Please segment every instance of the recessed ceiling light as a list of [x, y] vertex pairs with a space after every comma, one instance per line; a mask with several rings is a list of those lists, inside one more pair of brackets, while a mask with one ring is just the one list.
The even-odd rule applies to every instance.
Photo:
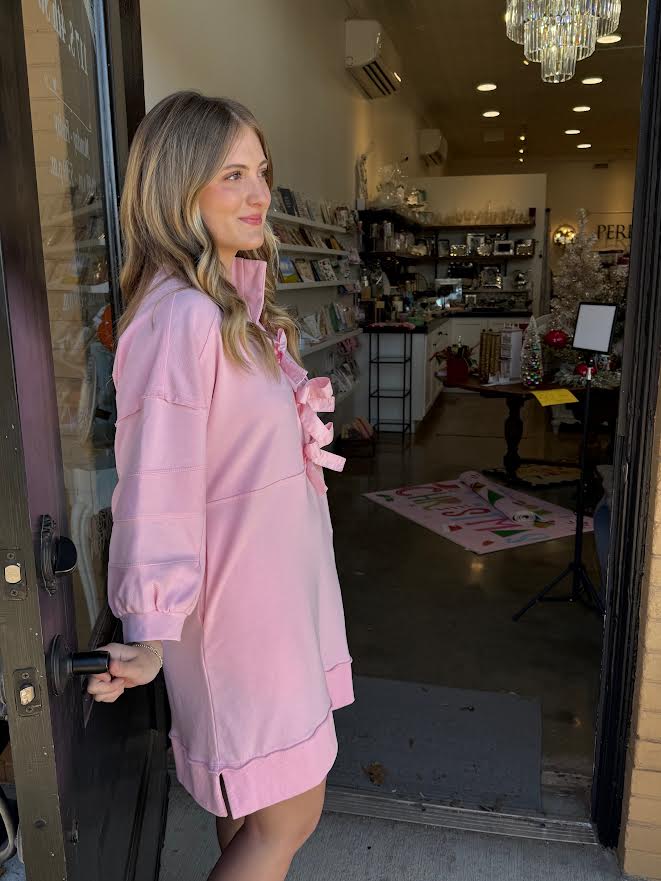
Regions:
[[488, 92], [493, 91], [497, 89], [497, 85], [494, 83], [487, 82], [480, 84], [476, 87], [478, 91], [484, 92]]
[[523, 64], [527, 66], [529, 65], [529, 60], [524, 58], [523, 60]]
[[402, 79], [400, 75], [395, 71], [392, 72], [400, 84], [402, 81]]
[[603, 82], [603, 77], [598, 76], [589, 77], [583, 78], [581, 82], [586, 85], [591, 85], [598, 84]]
[[596, 41], [601, 44], [613, 44], [619, 42], [622, 38], [620, 34], [614, 33], [612, 34], [606, 35], [598, 37]]
[[521, 164], [522, 163], [524, 162], [524, 158], [523, 157], [519, 157], [518, 160]]
[[518, 152], [522, 154], [524, 153], [524, 149], [522, 148], [520, 148]]
[[494, 118], [499, 116], [500, 115], [500, 111], [494, 110], [491, 110], [483, 112], [483, 117], [490, 118]]
[[592, 145], [589, 143], [581, 143], [583, 144], [578, 144], [577, 147], [579, 149], [586, 149], [591, 148]]
[[590, 111], [590, 107], [586, 105], [580, 105], [572, 108], [574, 112], [581, 113]]
[[522, 134], [519, 136], [519, 140], [522, 141], [526, 141], [526, 135]]
[[577, 129], [568, 129], [563, 132], [567, 135], [577, 135], [581, 133], [581, 130]]

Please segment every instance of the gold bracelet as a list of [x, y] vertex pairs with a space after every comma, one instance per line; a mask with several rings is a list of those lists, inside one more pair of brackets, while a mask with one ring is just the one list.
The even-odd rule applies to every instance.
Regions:
[[152, 646], [146, 643], [142, 642], [132, 642], [128, 644], [130, 645], [137, 646], [141, 646], [146, 648], [153, 652], [159, 659], [160, 665], [160, 670], [163, 666], [163, 658], [159, 652]]

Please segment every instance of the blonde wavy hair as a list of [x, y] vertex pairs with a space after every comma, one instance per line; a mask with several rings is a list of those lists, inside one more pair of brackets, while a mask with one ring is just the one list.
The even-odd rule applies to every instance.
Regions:
[[264, 223], [264, 241], [260, 249], [238, 252], [237, 256], [267, 261], [265, 296], [261, 321], [266, 331], [252, 321], [246, 303], [228, 277], [199, 207], [200, 193], [218, 172], [240, 132], [246, 125], [257, 135], [269, 164], [265, 176], [271, 190], [273, 183], [273, 171], [270, 151], [264, 135], [252, 113], [240, 103], [230, 99], [205, 96], [195, 91], [181, 91], [164, 98], [150, 110], [140, 123], [131, 145], [120, 208], [124, 253], [120, 282], [125, 308], [117, 324], [117, 339], [130, 323], [141, 301], [148, 292], [155, 273], [160, 270], [180, 281], [183, 287], [193, 287], [207, 295], [222, 308], [221, 333], [224, 349], [229, 359], [242, 368], [251, 369], [253, 361], [248, 354], [252, 349], [265, 367], [277, 376], [278, 366], [271, 337], [281, 327], [287, 336], [288, 350], [300, 364], [297, 328], [287, 311], [276, 304], [276, 285], [278, 261], [277, 241], [269, 224]]

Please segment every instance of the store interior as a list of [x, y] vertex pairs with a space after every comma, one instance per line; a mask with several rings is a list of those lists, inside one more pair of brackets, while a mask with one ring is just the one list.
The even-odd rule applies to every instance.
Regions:
[[[543, 81], [542, 65], [526, 58], [525, 47], [509, 38], [500, 8], [480, 2], [445, 11], [436, 4], [354, 4], [348, 13], [361, 24], [345, 23], [352, 53], [370, 31], [364, 18], [376, 18], [403, 80], [391, 92], [373, 72], [348, 71], [370, 117], [345, 174], [353, 170], [352, 197], [319, 211], [298, 168], [273, 198], [273, 224], [281, 243], [281, 296], [299, 318], [305, 364], [313, 374], [330, 374], [336, 389], [335, 449], [348, 458], [344, 473], [327, 475], [338, 566], [356, 678], [356, 704], [335, 714], [340, 755], [328, 779], [335, 804], [360, 797], [364, 806], [384, 798], [420, 808], [486, 812], [497, 816], [586, 821], [590, 807], [600, 675], [613, 443], [618, 404], [633, 194], [644, 10], [642, 3], [625, 3], [619, 20], [564, 82]], [[596, 355], [589, 413], [585, 411], [586, 350], [572, 347], [578, 306], [581, 301], [614, 304], [615, 327], [606, 352]], [[322, 268], [307, 269], [304, 249], [319, 245], [305, 231], [320, 220], [348, 229], [322, 232], [326, 246], [343, 250], [331, 261], [341, 285], [328, 290]], [[582, 479], [582, 561], [590, 587], [566, 577], [546, 595], [571, 602], [537, 602], [515, 621], [512, 617], [576, 558], [576, 516]], [[495, 491], [537, 518], [537, 529], [493, 509], [483, 494]], [[552, 390], [575, 389], [574, 402], [552, 404], [531, 394], [539, 384]], [[301, 238], [290, 232], [298, 214], [305, 219]]]
[[[310, 375], [330, 375], [335, 391], [333, 451], [347, 458], [343, 473], [325, 473], [357, 700], [335, 714], [340, 754], [329, 778], [329, 798], [338, 811], [352, 803], [369, 816], [385, 798], [400, 809], [461, 811], [541, 821], [586, 821], [589, 816], [600, 674], [609, 510], [630, 246], [645, 18], [645, 0], [609, 3], [616, 20], [593, 27], [569, 60], [531, 59], [535, 49], [493, 0], [438, 3], [431, 0], [253, 0], [247, 2], [140, 0], [146, 110], [168, 93], [187, 88], [238, 99], [253, 111], [265, 131], [274, 160], [275, 187], [268, 219], [280, 243], [279, 297], [299, 323], [302, 360]], [[80, 564], [73, 577], [79, 647], [87, 646], [104, 607], [111, 496], [114, 488], [111, 295], [98, 130], [82, 143], [47, 87], [43, 71], [64, 69], [58, 41], [44, 24], [41, 7], [23, 4], [58, 409], [68, 503]], [[582, 561], [595, 592], [581, 588], [570, 602], [536, 603], [514, 621], [513, 617], [574, 559], [578, 504], [585, 509]], [[578, 304], [583, 301], [615, 305], [614, 329], [605, 351], [595, 349], [595, 373], [586, 351], [572, 347]], [[0, 782], [12, 782], [10, 744], [0, 756]], [[573, 390], [575, 399], [535, 397], [541, 391]], [[549, 593], [565, 599], [573, 584], [567, 578]], [[80, 100], [94, 118], [93, 98]], [[586, 416], [586, 380], [593, 386]]]

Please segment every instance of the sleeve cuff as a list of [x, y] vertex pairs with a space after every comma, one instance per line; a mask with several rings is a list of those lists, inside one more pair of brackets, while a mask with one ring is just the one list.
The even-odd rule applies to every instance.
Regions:
[[184, 623], [187, 615], [179, 613], [166, 613], [153, 611], [145, 613], [133, 613], [121, 616], [124, 638], [125, 642], [165, 640], [180, 641]]

